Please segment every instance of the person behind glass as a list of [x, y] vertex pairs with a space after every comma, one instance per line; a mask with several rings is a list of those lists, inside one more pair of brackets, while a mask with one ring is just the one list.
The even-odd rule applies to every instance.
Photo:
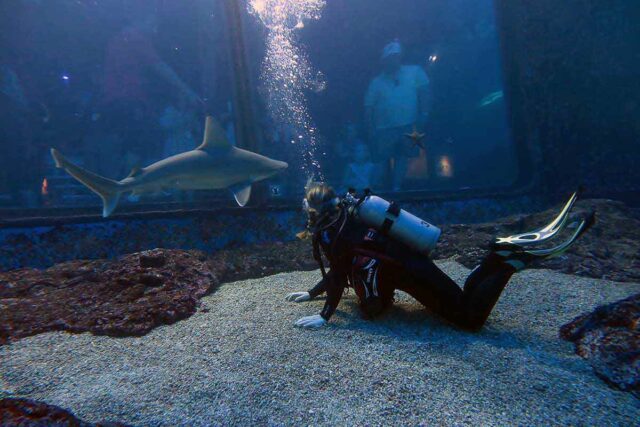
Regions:
[[424, 70], [419, 65], [402, 65], [403, 47], [397, 39], [384, 47], [381, 57], [382, 72], [370, 82], [364, 101], [368, 137], [372, 148], [374, 162], [378, 165], [378, 173], [383, 189], [396, 191], [400, 190], [407, 171], [408, 158], [419, 156], [419, 148], [406, 135], [416, 129], [421, 132], [426, 124], [428, 116], [428, 94], [429, 80]]
[[7, 192], [11, 198], [12, 203], [23, 206], [34, 207], [37, 202], [36, 190], [42, 175], [39, 170], [38, 154], [36, 137], [38, 128], [38, 115], [45, 111], [38, 108], [44, 105], [34, 99], [34, 93], [25, 86], [20, 72], [0, 56], [0, 128], [3, 140], [0, 144], [0, 194]]
[[[148, 129], [153, 129], [155, 125], [158, 100], [158, 93], [166, 92], [176, 101], [193, 108], [201, 103], [200, 98], [159, 55], [153, 43], [153, 39], [158, 30], [159, 20], [154, 7], [140, 5], [133, 15], [130, 24], [112, 36], [107, 45], [104, 70], [104, 95], [103, 104], [104, 118], [102, 126], [106, 132], [117, 137], [112, 139], [112, 147], [102, 147], [104, 152], [99, 156], [104, 159], [124, 157], [128, 169], [155, 158], [163, 149], [159, 145], [153, 149], [156, 136], [149, 133]], [[112, 171], [112, 174], [128, 173], [128, 170]]]
[[330, 175], [335, 176], [338, 181], [342, 180], [345, 176], [345, 169], [349, 163], [353, 163], [354, 147], [358, 144], [363, 143], [358, 125], [351, 121], [347, 121], [343, 127], [342, 131], [335, 145], [333, 161], [328, 164], [328, 171]]
[[375, 165], [371, 160], [370, 151], [368, 147], [365, 143], [358, 139], [351, 147], [352, 155], [351, 161], [346, 166], [342, 183], [344, 189], [348, 189], [352, 188], [361, 191], [371, 187], [373, 175], [375, 171]]

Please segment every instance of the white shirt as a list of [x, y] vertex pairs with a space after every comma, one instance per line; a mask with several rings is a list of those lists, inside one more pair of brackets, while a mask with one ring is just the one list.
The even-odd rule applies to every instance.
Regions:
[[372, 80], [366, 93], [364, 106], [373, 108], [374, 120], [375, 129], [385, 129], [410, 125], [416, 123], [418, 112], [418, 89], [430, 84], [427, 75], [420, 66], [412, 65], [405, 65], [400, 67], [395, 77], [382, 73]]

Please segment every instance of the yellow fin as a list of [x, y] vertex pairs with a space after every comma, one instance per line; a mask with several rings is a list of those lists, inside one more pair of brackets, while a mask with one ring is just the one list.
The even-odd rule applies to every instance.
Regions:
[[218, 121], [211, 116], [207, 116], [205, 126], [204, 138], [202, 144], [196, 149], [205, 150], [213, 148], [230, 148], [231, 144], [227, 138], [224, 130]]

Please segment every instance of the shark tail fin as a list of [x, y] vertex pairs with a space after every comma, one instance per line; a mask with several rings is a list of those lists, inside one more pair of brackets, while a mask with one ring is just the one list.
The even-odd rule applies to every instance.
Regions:
[[100, 196], [103, 202], [103, 217], [108, 217], [116, 208], [123, 190], [122, 185], [118, 182], [101, 176], [87, 170], [72, 163], [68, 160], [59, 152], [55, 149], [51, 149], [51, 154], [57, 167], [63, 169], [78, 181], [95, 193]]

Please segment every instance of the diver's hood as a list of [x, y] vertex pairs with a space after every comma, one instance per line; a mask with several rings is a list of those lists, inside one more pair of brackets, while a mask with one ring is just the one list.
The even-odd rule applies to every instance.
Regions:
[[303, 208], [307, 214], [308, 218], [308, 229], [313, 233], [320, 231], [332, 226], [339, 219], [341, 211], [341, 204], [339, 196], [319, 203], [308, 202], [310, 201], [305, 198], [303, 201]]

